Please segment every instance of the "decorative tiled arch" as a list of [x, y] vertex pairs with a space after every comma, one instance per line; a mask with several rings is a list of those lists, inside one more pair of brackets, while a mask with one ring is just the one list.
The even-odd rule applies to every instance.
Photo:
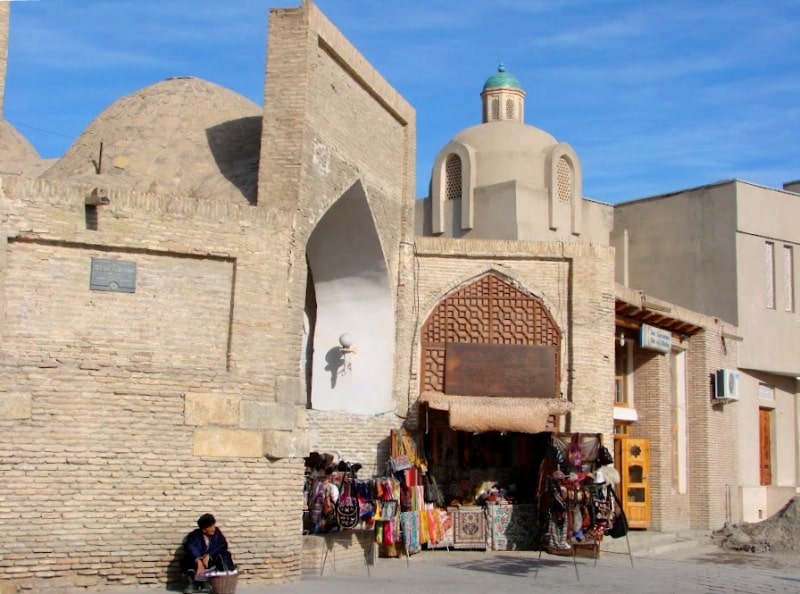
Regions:
[[519, 288], [496, 273], [488, 272], [471, 283], [449, 293], [434, 308], [422, 326], [420, 333], [421, 361], [421, 392], [444, 392], [445, 347], [448, 342], [495, 344], [550, 345], [555, 347], [556, 386], [560, 383], [560, 368], [561, 332], [555, 320], [541, 299]]

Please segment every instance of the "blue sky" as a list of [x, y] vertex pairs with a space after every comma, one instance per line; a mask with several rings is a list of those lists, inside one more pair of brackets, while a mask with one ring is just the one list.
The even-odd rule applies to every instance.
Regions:
[[[317, 5], [418, 112], [417, 197], [426, 195], [433, 157], [458, 131], [480, 122], [480, 89], [502, 60], [526, 90], [526, 122], [572, 145], [582, 162], [586, 197], [613, 203], [733, 178], [774, 187], [800, 178], [800, 3], [795, 0], [555, 0], [401, 0], [317, 0]], [[192, 75], [229, 87], [262, 105], [268, 8], [298, 5], [265, 0], [34, 0], [13, 2], [4, 116], [47, 158], [60, 156], [95, 116], [121, 96], [171, 76]]]

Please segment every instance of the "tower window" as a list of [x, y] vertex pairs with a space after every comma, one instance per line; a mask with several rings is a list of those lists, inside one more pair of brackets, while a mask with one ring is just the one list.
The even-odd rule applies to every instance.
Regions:
[[493, 98], [491, 104], [491, 120], [496, 121], [500, 119], [500, 103], [498, 98]]
[[452, 154], [447, 157], [445, 168], [445, 174], [446, 178], [445, 185], [445, 198], [448, 200], [460, 200], [462, 197], [462, 177], [461, 172], [462, 168], [461, 159], [457, 154]]
[[557, 185], [557, 191], [558, 199], [563, 202], [569, 202], [573, 192], [573, 173], [571, 165], [565, 157], [561, 156], [558, 161], [556, 169]]
[[505, 106], [506, 116], [506, 120], [514, 120], [514, 102], [512, 98], [507, 98]]

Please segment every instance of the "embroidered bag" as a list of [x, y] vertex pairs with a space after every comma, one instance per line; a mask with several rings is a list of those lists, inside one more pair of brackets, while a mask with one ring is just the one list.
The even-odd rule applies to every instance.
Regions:
[[352, 476], [346, 476], [343, 481], [343, 492], [336, 504], [336, 517], [340, 528], [345, 529], [355, 528], [359, 521], [359, 505], [358, 498], [353, 495], [351, 487], [352, 480]]
[[411, 468], [412, 464], [408, 456], [403, 454], [391, 457], [389, 461], [389, 466], [392, 473], [399, 472]]
[[607, 530], [607, 534], [613, 538], [619, 538], [627, 535], [628, 529], [629, 528], [626, 515], [625, 514], [620, 501], [614, 490], [609, 485], [609, 488], [617, 505], [617, 509], [613, 519], [613, 522], [611, 528]]

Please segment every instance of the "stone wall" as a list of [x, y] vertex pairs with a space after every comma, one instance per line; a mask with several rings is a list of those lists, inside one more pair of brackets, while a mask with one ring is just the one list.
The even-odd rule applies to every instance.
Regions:
[[[108, 190], [108, 204], [86, 205], [103, 192], [102, 175], [93, 186], [77, 188], [47, 182], [3, 180], [0, 198], [0, 463], [8, 483], [0, 503], [0, 515], [15, 538], [0, 542], [0, 581], [11, 581], [37, 592], [77, 586], [101, 588], [110, 584], [161, 584], [175, 580], [181, 539], [202, 512], [215, 512], [243, 571], [242, 580], [280, 581], [300, 578], [303, 458], [310, 450], [337, 451], [342, 458], [363, 462], [365, 476], [383, 468], [390, 430], [400, 424], [407, 396], [410, 334], [403, 327], [411, 317], [412, 293], [402, 290], [412, 268], [411, 211], [413, 207], [415, 136], [414, 111], [310, 2], [298, 8], [271, 12], [258, 207]], [[305, 378], [301, 372], [307, 287], [306, 242], [327, 209], [354, 185], [363, 189], [390, 277], [400, 341], [390, 387], [399, 409], [375, 417], [308, 411]], [[135, 292], [92, 290], [89, 285], [92, 257], [136, 263]], [[360, 248], [355, 234], [350, 249]]]
[[244, 573], [242, 579], [282, 581], [296, 576], [301, 567], [298, 494], [302, 491], [302, 462], [297, 457], [273, 461], [260, 454], [263, 431], [243, 430], [236, 421], [221, 414], [198, 428], [198, 413], [188, 414], [191, 400], [206, 399], [211, 403], [261, 398], [262, 387], [208, 372], [146, 372], [120, 368], [81, 368], [69, 364], [47, 367], [4, 364], [0, 367], [0, 402], [13, 395], [16, 405], [14, 418], [0, 417], [0, 460], [5, 478], [0, 517], [12, 537], [0, 543], [0, 580], [9, 580], [34, 591], [49, 592], [74, 586], [100, 588], [113, 584], [161, 584], [179, 581], [178, 558], [182, 539], [202, 512], [214, 512]]
[[[268, 294], [261, 236], [270, 215], [262, 209], [111, 192], [108, 204], [97, 207], [97, 229], [86, 228], [84, 203], [89, 191], [48, 183], [4, 180], [0, 197], [0, 278], [2, 319], [0, 357], [0, 460], [6, 480], [0, 515], [15, 538], [0, 543], [0, 577], [42, 592], [75, 585], [101, 587], [110, 583], [160, 583], [177, 580], [177, 556], [183, 536], [202, 512], [216, 513], [244, 570], [243, 579], [286, 580], [299, 576], [301, 547], [299, 523], [302, 487], [302, 456], [307, 455], [305, 396], [299, 378], [276, 375], [270, 367], [273, 352], [283, 349], [280, 341], [270, 340], [270, 320], [260, 303]], [[136, 262], [137, 272], [135, 292], [95, 291], [89, 285], [92, 256]]]

